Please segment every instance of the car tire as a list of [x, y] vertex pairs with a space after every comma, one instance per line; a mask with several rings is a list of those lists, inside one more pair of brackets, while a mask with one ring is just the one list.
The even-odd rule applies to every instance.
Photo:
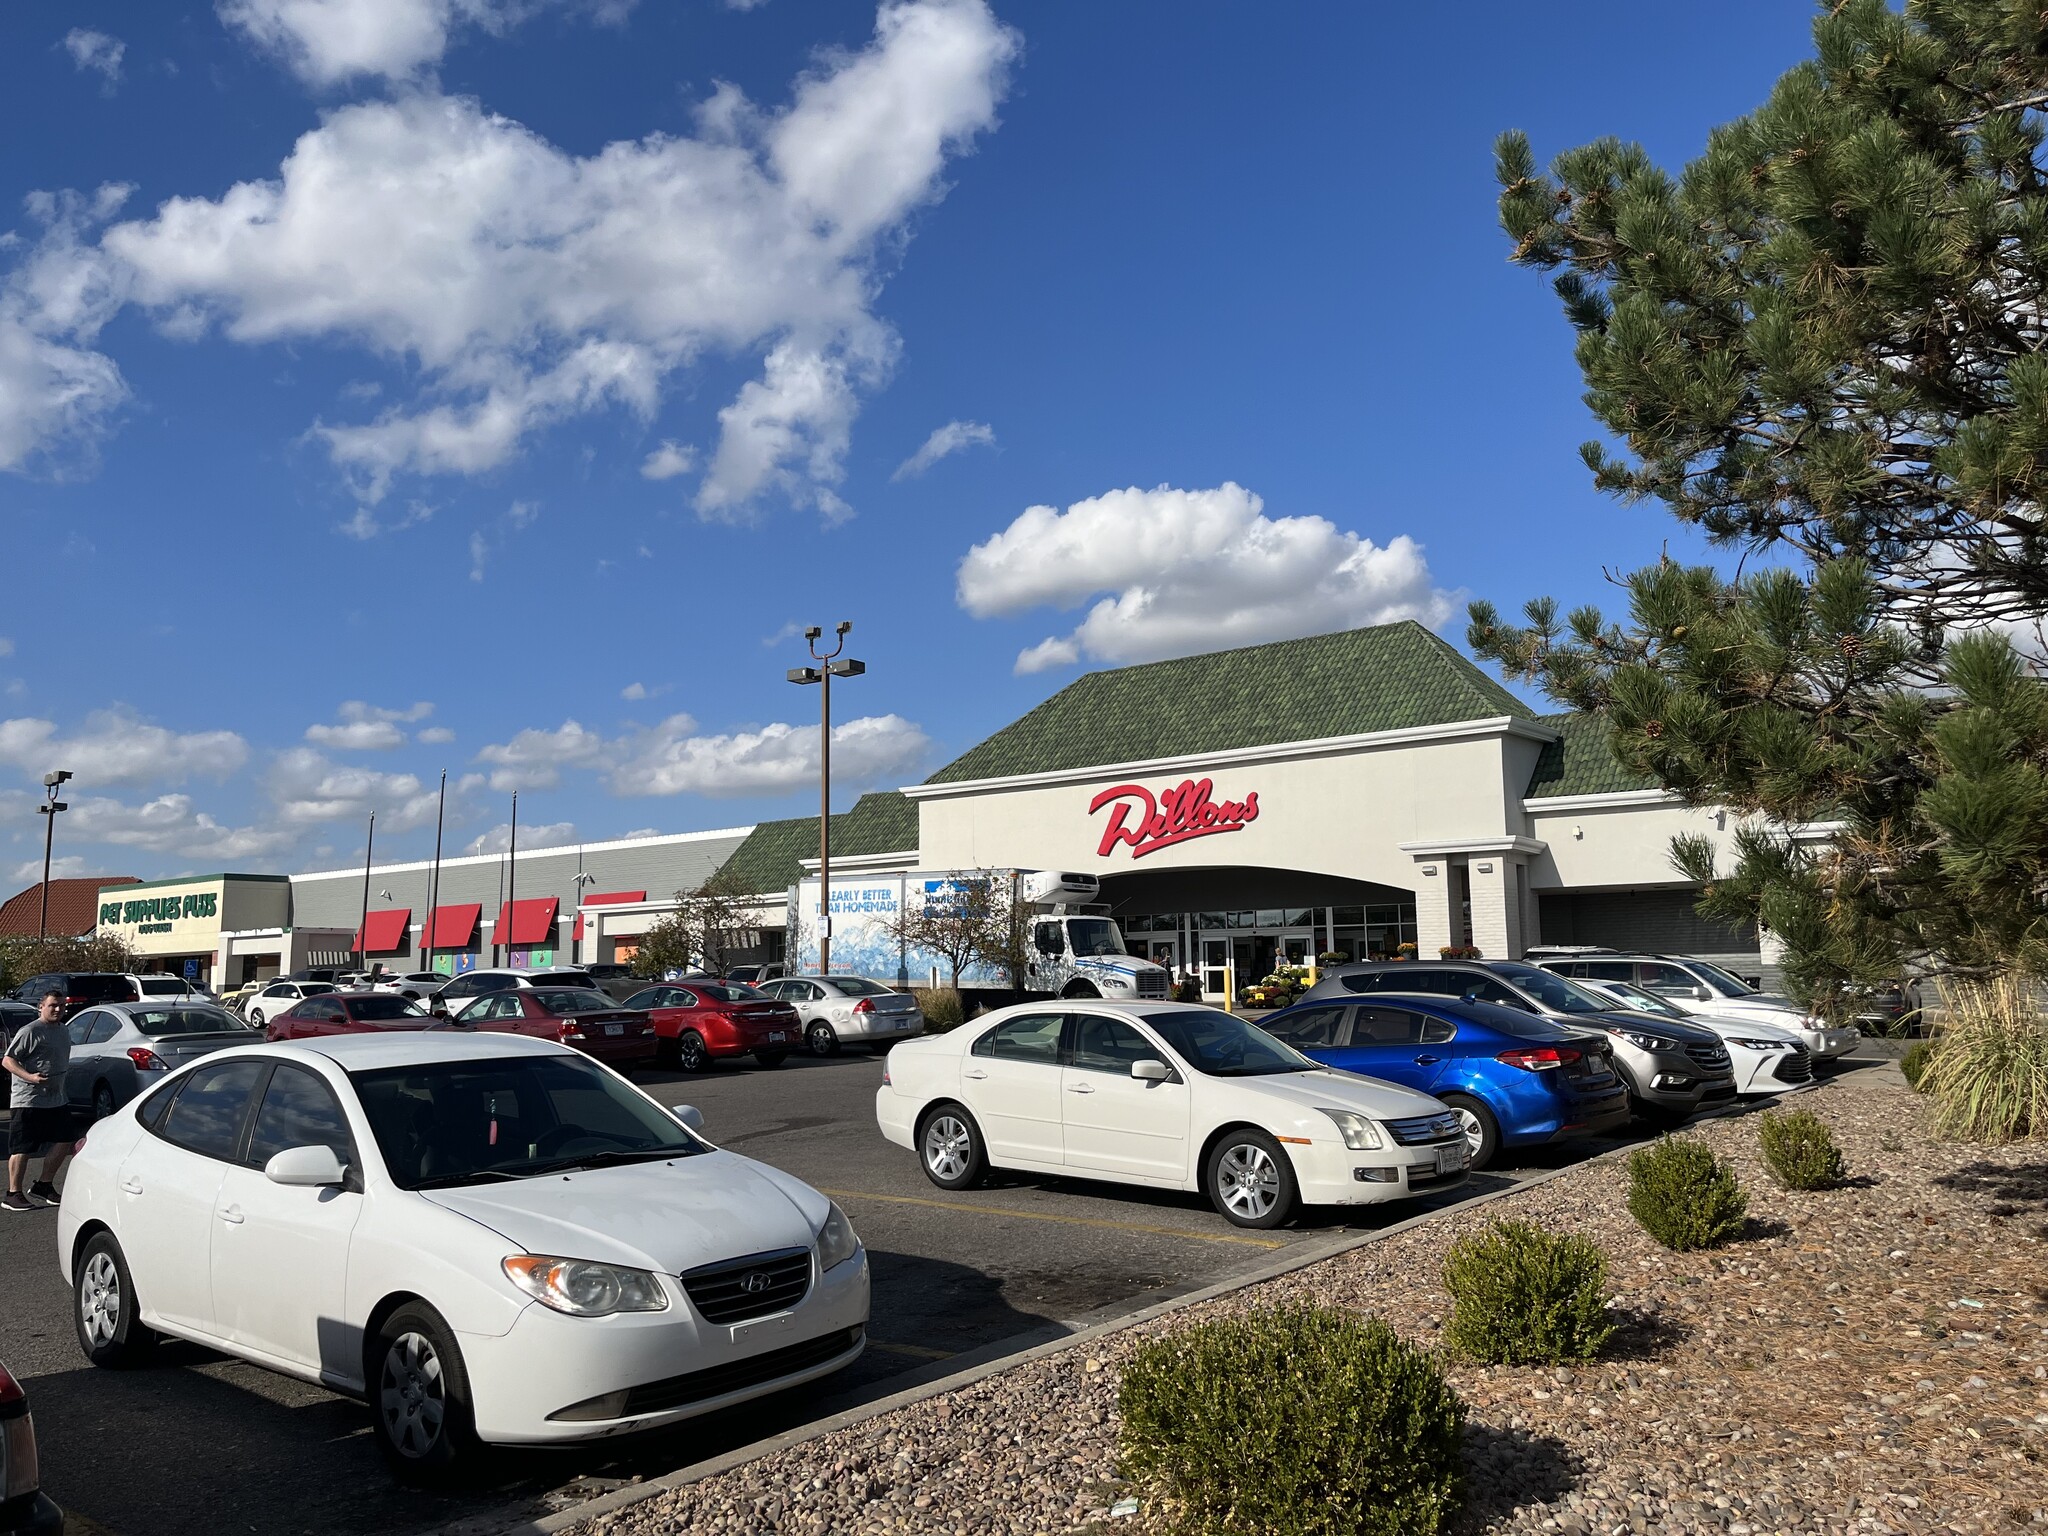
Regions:
[[113, 1233], [102, 1231], [90, 1239], [81, 1251], [74, 1272], [74, 1322], [81, 1349], [92, 1365], [106, 1369], [129, 1369], [144, 1363], [156, 1341], [156, 1334], [140, 1321], [138, 1299], [125, 1257]]
[[683, 1030], [673, 1042], [674, 1061], [678, 1070], [691, 1074], [698, 1074], [709, 1070], [713, 1061], [702, 1036], [693, 1030]]
[[837, 1054], [840, 1049], [840, 1042], [836, 1033], [828, 1023], [818, 1019], [807, 1027], [805, 1039], [807, 1048], [812, 1056], [827, 1057]]
[[760, 1067], [769, 1069], [778, 1068], [788, 1059], [788, 1051], [763, 1051], [755, 1053], [755, 1060]]
[[466, 1372], [452, 1334], [437, 1312], [422, 1303], [409, 1303], [394, 1310], [377, 1330], [367, 1363], [367, 1390], [377, 1442], [393, 1472], [403, 1481], [426, 1484], [444, 1481], [477, 1450]]
[[1498, 1120], [1490, 1109], [1477, 1098], [1461, 1094], [1440, 1094], [1442, 1102], [1456, 1114], [1465, 1135], [1469, 1151], [1468, 1169], [1476, 1172], [1491, 1166], [1499, 1152], [1501, 1135]]
[[1216, 1210], [1235, 1226], [1267, 1230], [1281, 1225], [1292, 1216], [1298, 1203], [1298, 1185], [1288, 1157], [1276, 1141], [1264, 1131], [1241, 1127], [1222, 1136], [1211, 1150], [1205, 1166], [1205, 1183]]
[[1062, 999], [1099, 999], [1102, 993], [1094, 984], [1084, 981], [1073, 981], [1061, 993]]
[[917, 1145], [920, 1163], [928, 1179], [939, 1188], [955, 1191], [975, 1187], [987, 1173], [987, 1161], [979, 1128], [970, 1113], [958, 1104], [947, 1102], [935, 1106], [918, 1122]]
[[95, 1122], [109, 1118], [114, 1114], [119, 1106], [111, 1084], [103, 1080], [96, 1084], [93, 1091], [91, 1109], [92, 1118]]

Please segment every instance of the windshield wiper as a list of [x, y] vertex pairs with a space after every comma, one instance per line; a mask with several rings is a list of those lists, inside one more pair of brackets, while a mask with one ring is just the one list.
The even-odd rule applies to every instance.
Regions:
[[517, 1181], [531, 1176], [531, 1172], [513, 1172], [497, 1169], [481, 1169], [464, 1172], [447, 1174], [424, 1179], [411, 1186], [414, 1191], [449, 1187], [478, 1182]]
[[529, 1171], [534, 1174], [544, 1174], [583, 1169], [598, 1169], [647, 1161], [671, 1159], [696, 1153], [696, 1147], [676, 1147], [609, 1151], [576, 1156], [536, 1166]]

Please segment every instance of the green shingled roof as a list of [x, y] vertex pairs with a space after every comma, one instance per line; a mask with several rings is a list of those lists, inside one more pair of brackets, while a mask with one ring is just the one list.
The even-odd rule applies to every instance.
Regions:
[[1607, 723], [1597, 716], [1574, 713], [1539, 716], [1539, 722], [1559, 731], [1559, 739], [1543, 747], [1525, 793], [1531, 799], [1574, 795], [1622, 792], [1656, 787], [1655, 780], [1634, 774], [1617, 761], [1609, 747]]
[[[819, 821], [814, 816], [759, 823], [718, 871], [748, 893], [765, 893], [785, 890], [804, 876], [800, 860], [817, 858]], [[890, 791], [864, 794], [852, 808], [832, 817], [832, 847], [834, 854], [855, 855], [915, 850], [920, 844], [916, 805], [900, 793]]]
[[1418, 622], [1405, 622], [1090, 673], [932, 775], [928, 783], [951, 783], [1505, 716], [1530, 717], [1533, 711]]

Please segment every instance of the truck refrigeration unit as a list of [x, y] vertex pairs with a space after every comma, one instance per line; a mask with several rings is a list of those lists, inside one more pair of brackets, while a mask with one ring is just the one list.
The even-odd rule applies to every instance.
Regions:
[[[976, 881], [990, 880], [1011, 894], [1022, 928], [1025, 965], [1021, 996], [1163, 1000], [1170, 994], [1166, 969], [1127, 952], [1120, 929], [1099, 904], [1099, 881], [1090, 874], [1016, 869], [919, 871], [832, 878], [829, 907], [831, 965], [835, 974], [857, 974], [891, 987], [945, 985], [951, 976], [948, 962], [939, 955], [898, 942], [897, 916], [906, 909], [954, 901]], [[790, 970], [816, 972], [818, 959], [819, 881], [813, 876], [790, 888], [788, 918]], [[962, 970], [958, 986], [969, 1004], [995, 1005], [1018, 998], [1006, 969], [977, 959]]]

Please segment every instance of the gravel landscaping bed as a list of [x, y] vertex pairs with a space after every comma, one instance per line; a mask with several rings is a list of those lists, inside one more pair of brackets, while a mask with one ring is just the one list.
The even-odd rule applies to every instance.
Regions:
[[1376, 1313], [1416, 1343], [1434, 1343], [1448, 1303], [1439, 1279], [1444, 1251], [1454, 1238], [1509, 1216], [1593, 1237], [1606, 1251], [1625, 1329], [1601, 1364], [1571, 1369], [1450, 1368], [1468, 1408], [1466, 1532], [1673, 1533], [2048, 1532], [2048, 1157], [2041, 1148], [1970, 1148], [1933, 1143], [1922, 1130], [1922, 1100], [1869, 1072], [1799, 1098], [1829, 1123], [1849, 1163], [1850, 1186], [1814, 1195], [1780, 1192], [1759, 1157], [1755, 1115], [1689, 1129], [1734, 1162], [1752, 1199], [1748, 1237], [1708, 1254], [1668, 1254], [1641, 1233], [1625, 1209], [1625, 1168], [1618, 1158], [1586, 1165], [1469, 1213], [1450, 1215], [1315, 1266], [1038, 1361], [584, 1523], [578, 1536], [692, 1533], [1170, 1532], [1169, 1514], [1115, 1476], [1118, 1365], [1139, 1339], [1221, 1311], [1307, 1298]]

